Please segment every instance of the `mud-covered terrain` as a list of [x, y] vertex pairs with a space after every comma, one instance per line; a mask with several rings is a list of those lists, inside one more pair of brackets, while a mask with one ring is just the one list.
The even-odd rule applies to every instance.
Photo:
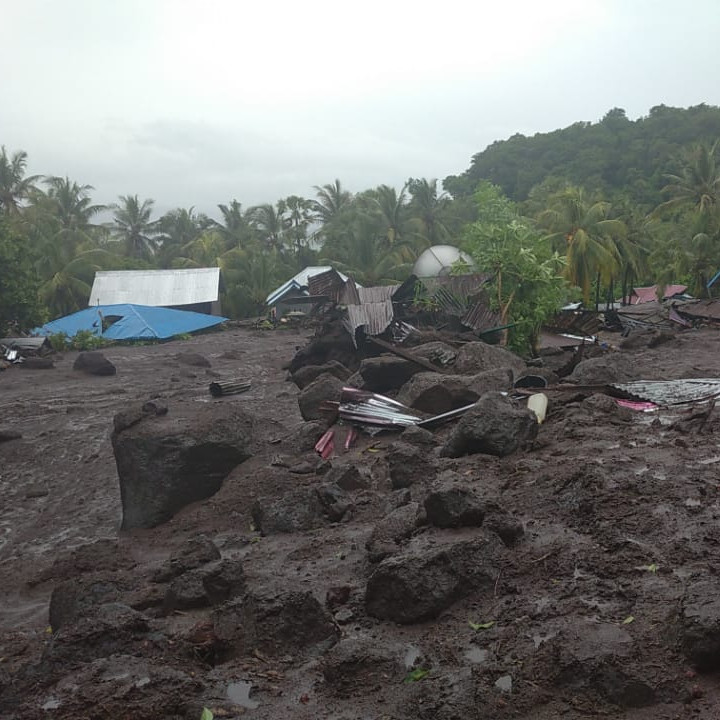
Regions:
[[[295, 387], [284, 368], [309, 333], [234, 329], [156, 346], [105, 348], [118, 374], [103, 378], [72, 370], [77, 352], [56, 356], [54, 370], [12, 368], [0, 373], [0, 428], [22, 432], [22, 438], [0, 443], [0, 718], [186, 718], [198, 720], [205, 707], [221, 718], [529, 719], [619, 717], [631, 720], [720, 717], [720, 502], [720, 408], [705, 418], [686, 420], [681, 412], [634, 413], [602, 395], [575, 392], [551, 393], [547, 419], [533, 440], [504, 458], [480, 453], [451, 459], [439, 452], [454, 427], [363, 437], [346, 453], [340, 427], [334, 457], [322, 462], [311, 448], [323, 427], [302, 421]], [[232, 470], [214, 496], [190, 505], [156, 528], [121, 531], [122, 509], [111, 436], [115, 414], [154, 398], [168, 405], [167, 418], [197, 416], [198, 426], [232, 405], [252, 426], [251, 457]], [[720, 377], [720, 332], [693, 329], [652, 348], [644, 340], [601, 360], [620, 380]], [[211, 380], [251, 377], [251, 391], [216, 400], [207, 393]], [[178, 355], [200, 352], [211, 367], [187, 365]]]

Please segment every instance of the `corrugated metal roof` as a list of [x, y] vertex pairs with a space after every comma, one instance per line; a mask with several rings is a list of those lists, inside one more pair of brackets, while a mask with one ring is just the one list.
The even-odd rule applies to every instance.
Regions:
[[312, 276], [308, 279], [308, 291], [311, 296], [323, 295], [331, 298], [334, 302], [338, 302], [346, 281], [335, 269], [331, 269], [319, 274]]
[[100, 271], [96, 273], [88, 304], [90, 308], [98, 305], [131, 304], [160, 307], [178, 306], [217, 301], [219, 296], [220, 267], [207, 268], [147, 270], [111, 271]]
[[401, 285], [396, 285], [365, 287], [358, 287], [358, 293], [361, 304], [385, 302], [391, 299], [394, 293]]
[[567, 333], [583, 335], [593, 335], [598, 332], [602, 323], [600, 319], [599, 314], [592, 311], [574, 310], [564, 310], [558, 313], [546, 323], [546, 326], [560, 333]]
[[[330, 266], [310, 266], [305, 268], [268, 295], [266, 301], [266, 305], [272, 305], [290, 289], [306, 288], [311, 277], [321, 274], [334, 269]], [[342, 273], [338, 273], [343, 280], [347, 281], [348, 278]]]
[[470, 307], [460, 320], [462, 324], [476, 331], [486, 330], [498, 327], [502, 324], [501, 315], [490, 307], [486, 300], [480, 300]]
[[355, 341], [355, 331], [360, 327], [364, 327], [365, 334], [374, 336], [382, 334], [386, 330], [393, 320], [393, 308], [391, 300], [383, 302], [376, 302], [347, 306], [347, 318], [346, 327]]
[[349, 278], [340, 294], [340, 303], [346, 305], [360, 305], [359, 289], [358, 286], [352, 278]]
[[667, 406], [706, 401], [720, 396], [720, 378], [695, 378], [666, 381], [640, 381], [625, 383], [615, 383], [610, 386], [636, 399], [649, 401], [662, 406]]
[[[657, 285], [647, 287], [635, 288], [630, 296], [632, 305], [634, 305], [657, 301]], [[663, 299], [667, 299], [683, 293], [687, 290], [687, 286], [683, 285], [667, 285], [664, 290]]]

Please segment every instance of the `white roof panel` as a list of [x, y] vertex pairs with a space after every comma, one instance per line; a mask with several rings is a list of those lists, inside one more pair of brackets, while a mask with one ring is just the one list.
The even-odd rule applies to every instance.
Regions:
[[205, 268], [120, 271], [100, 271], [96, 272], [88, 306], [130, 303], [151, 306], [177, 306], [217, 301], [219, 296], [219, 267]]

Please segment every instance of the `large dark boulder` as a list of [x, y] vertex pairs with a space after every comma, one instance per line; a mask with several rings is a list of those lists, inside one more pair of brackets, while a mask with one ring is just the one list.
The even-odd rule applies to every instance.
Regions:
[[434, 341], [418, 345], [412, 348], [412, 354], [425, 359], [441, 368], [443, 368], [453, 364], [457, 356], [457, 350], [443, 341]]
[[470, 454], [481, 453], [503, 457], [512, 453], [536, 437], [538, 428], [537, 418], [533, 412], [497, 392], [492, 392], [484, 395], [458, 422], [441, 451], [443, 457], [458, 457]]
[[221, 559], [221, 553], [213, 541], [207, 535], [199, 534], [190, 537], [172, 553], [169, 559], [155, 574], [153, 578], [155, 582], [166, 582], [188, 571]]
[[585, 360], [578, 364], [566, 380], [570, 382], [582, 385], [601, 385], [613, 383], [621, 383], [633, 381], [639, 379], [637, 362], [631, 356], [621, 353], [611, 353]]
[[122, 529], [153, 527], [170, 519], [178, 510], [191, 503], [211, 496], [219, 490], [225, 477], [237, 466], [252, 455], [253, 421], [235, 405], [216, 404], [201, 410], [190, 408], [184, 413], [180, 408], [164, 416], [147, 415], [144, 419], [128, 428], [113, 432], [111, 437], [119, 478], [123, 512]]
[[495, 536], [483, 537], [440, 545], [422, 543], [402, 554], [391, 557], [381, 562], [368, 580], [365, 601], [367, 613], [376, 618], [402, 623], [413, 623], [434, 618], [458, 600], [470, 594], [487, 590], [491, 592], [498, 575], [504, 547]]
[[326, 647], [333, 645], [337, 640], [339, 633], [330, 615], [310, 592], [291, 591], [278, 594], [246, 594], [241, 598], [227, 602], [213, 613], [214, 632], [224, 649], [224, 656], [228, 658], [249, 655], [256, 650], [266, 655], [277, 656], [291, 654], [320, 645]]
[[398, 389], [403, 385], [414, 375], [421, 370], [420, 366], [405, 359], [394, 355], [382, 355], [362, 360], [359, 371], [363, 380], [362, 389], [381, 393]]
[[403, 386], [398, 396], [398, 400], [412, 408], [431, 414], [439, 414], [474, 403], [485, 393], [493, 390], [506, 391], [512, 387], [513, 378], [511, 369], [495, 369], [473, 375], [446, 375], [429, 372], [419, 373]]
[[73, 367], [74, 370], [82, 371], [89, 374], [104, 376], [116, 375], [116, 367], [107, 359], [103, 353], [96, 351], [91, 352], [81, 352], [75, 361]]
[[218, 605], [245, 592], [246, 586], [244, 571], [241, 562], [237, 560], [224, 559], [189, 571], [174, 579], [168, 588], [164, 601], [164, 607], [166, 612]]
[[323, 410], [323, 403], [328, 402], [339, 402], [345, 383], [330, 373], [324, 373], [317, 378], [300, 392], [298, 396], [298, 402], [301, 414], [304, 420], [319, 420], [327, 422], [333, 417], [332, 411]]
[[344, 382], [351, 376], [351, 372], [343, 365], [336, 361], [332, 360], [322, 365], [310, 365], [299, 368], [296, 372], [292, 374], [292, 379], [299, 389], [303, 389], [324, 373], [329, 373]]
[[455, 371], [460, 374], [476, 374], [490, 370], [501, 369], [511, 369], [515, 375], [521, 373], [526, 367], [526, 363], [517, 355], [503, 348], [481, 342], [472, 342], [464, 345], [458, 352], [454, 365]]

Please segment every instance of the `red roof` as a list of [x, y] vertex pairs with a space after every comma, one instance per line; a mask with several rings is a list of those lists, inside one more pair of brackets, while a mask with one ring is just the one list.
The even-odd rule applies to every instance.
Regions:
[[[630, 304], [634, 305], [657, 301], [657, 285], [640, 288], [635, 288], [631, 296], [631, 300]], [[676, 295], [684, 293], [688, 287], [684, 285], [667, 285], [664, 290], [663, 299], [671, 298]]]

